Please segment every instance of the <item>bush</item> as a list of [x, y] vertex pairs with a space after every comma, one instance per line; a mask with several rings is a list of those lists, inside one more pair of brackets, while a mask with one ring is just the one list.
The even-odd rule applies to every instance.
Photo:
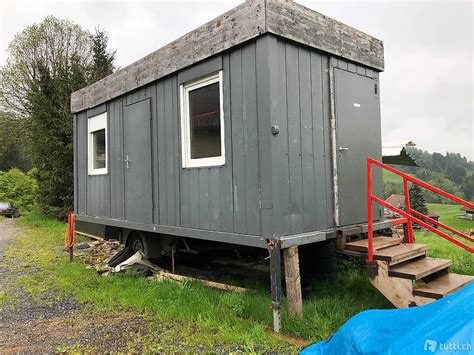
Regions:
[[38, 185], [36, 180], [33, 176], [35, 172], [33, 168], [26, 174], [17, 168], [13, 168], [7, 172], [0, 172], [0, 201], [11, 202], [21, 211], [19, 212], [30, 211], [35, 206], [38, 194]]

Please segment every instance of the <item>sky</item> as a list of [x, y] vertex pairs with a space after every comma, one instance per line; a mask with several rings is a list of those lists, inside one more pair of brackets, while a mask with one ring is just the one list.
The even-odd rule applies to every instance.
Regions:
[[[444, 1], [429, 1], [417, 2], [404, 0], [395, 2], [381, 1], [364, 2], [360, 1], [312, 1], [296, 0], [301, 4], [385, 41], [385, 70], [380, 76], [383, 144], [403, 143], [413, 140], [418, 148], [432, 152], [457, 152], [474, 161], [473, 70], [473, 21], [474, 11], [472, 2]], [[237, 5], [240, 1], [151, 1], [75, 0], [71, 1], [19, 0], [0, 0], [0, 66], [5, 63], [7, 46], [17, 32], [51, 14], [59, 18], [67, 18], [92, 31], [98, 26], [109, 33], [111, 48], [117, 49], [116, 64], [122, 68]]]

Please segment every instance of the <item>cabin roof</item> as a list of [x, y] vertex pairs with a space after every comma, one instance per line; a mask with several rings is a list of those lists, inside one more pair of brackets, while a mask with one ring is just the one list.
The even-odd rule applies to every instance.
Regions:
[[71, 99], [71, 109], [73, 114], [96, 106], [212, 56], [251, 39], [267, 33], [271, 33], [325, 52], [369, 67], [379, 71], [384, 70], [384, 57], [383, 42], [360, 31], [289, 0], [248, 0], [236, 7], [146, 56], [101, 80], [72, 94]]

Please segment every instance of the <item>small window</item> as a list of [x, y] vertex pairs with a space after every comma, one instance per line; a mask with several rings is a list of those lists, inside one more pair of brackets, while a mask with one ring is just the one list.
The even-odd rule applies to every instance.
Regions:
[[102, 114], [88, 118], [88, 159], [89, 175], [94, 175], [107, 174], [107, 112], [102, 113]]
[[220, 72], [197, 81], [181, 85], [181, 122], [182, 144], [182, 161], [183, 167], [195, 167], [216, 166], [225, 164], [224, 140], [224, 123], [222, 89], [222, 70]]

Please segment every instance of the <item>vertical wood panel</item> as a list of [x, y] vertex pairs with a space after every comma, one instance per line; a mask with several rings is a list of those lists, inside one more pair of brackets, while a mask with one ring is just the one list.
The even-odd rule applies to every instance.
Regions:
[[198, 170], [199, 178], [198, 176], [199, 181], [198, 185], [199, 197], [199, 227], [202, 229], [209, 229], [210, 225], [210, 216], [209, 209], [210, 211], [209, 178], [209, 169], [203, 168]]
[[209, 228], [212, 230], [221, 230], [221, 221], [220, 192], [220, 174], [222, 170], [218, 169], [210, 169], [209, 176]]
[[161, 108], [162, 101], [158, 89], [158, 84], [153, 85], [153, 95], [154, 101], [152, 101], [152, 123], [151, 127], [152, 131], [152, 159], [153, 179], [152, 183], [153, 189], [153, 203], [154, 205], [153, 222], [159, 225], [160, 221], [161, 208], [160, 203], [160, 193], [159, 182], [162, 174], [159, 163], [160, 152], [161, 148], [160, 143], [161, 136], [159, 131], [161, 127], [159, 122], [160, 118], [158, 113]]
[[291, 220], [289, 208], [290, 202], [289, 177], [288, 144], [287, 98], [286, 85], [286, 48], [285, 43], [278, 41], [277, 46], [277, 61], [276, 71], [270, 74], [281, 79], [276, 81], [274, 90], [275, 94], [272, 100], [272, 125], [280, 127], [280, 133], [272, 138], [272, 149], [274, 153], [272, 157], [272, 162], [274, 178], [273, 183], [273, 205], [275, 232], [280, 235], [291, 234]]
[[173, 104], [173, 94], [175, 82], [172, 77], [165, 80], [164, 102], [165, 134], [165, 148], [166, 154], [165, 158], [166, 162], [164, 174], [166, 174], [166, 191], [164, 192], [166, 196], [166, 221], [162, 224], [171, 225], [176, 225], [176, 218], [175, 207], [178, 201], [175, 201], [176, 196], [175, 191], [177, 181], [175, 175], [175, 141], [177, 138], [175, 135], [174, 122], [175, 116], [173, 116], [174, 111]]
[[157, 144], [158, 148], [158, 189], [159, 211], [159, 224], [166, 224], [168, 215], [167, 203], [167, 183], [168, 175], [166, 167], [166, 144], [167, 146], [165, 127], [165, 122], [166, 118], [165, 113], [165, 82], [164, 80], [157, 83], [157, 134], [158, 140]]
[[180, 181], [180, 205], [181, 211], [180, 218], [181, 226], [188, 227], [190, 226], [190, 194], [189, 187], [190, 189], [189, 182], [189, 171], [183, 170], [181, 174]]
[[246, 233], [256, 235], [260, 235], [260, 214], [259, 191], [258, 131], [257, 103], [256, 78], [256, 53], [255, 42], [242, 48], [242, 79], [243, 105], [242, 109], [243, 113], [243, 124], [244, 150], [246, 202]]
[[316, 228], [321, 229], [326, 227], [327, 215], [327, 202], [326, 189], [327, 185], [325, 159], [326, 155], [325, 126], [325, 120], [330, 118], [324, 115], [323, 107], [325, 100], [328, 96], [323, 94], [322, 68], [321, 55], [315, 53], [311, 53], [311, 90], [313, 129], [314, 157], [315, 187], [314, 194], [316, 201], [315, 212], [315, 218]]
[[322, 75], [323, 111], [324, 139], [324, 152], [325, 156], [324, 163], [326, 175], [325, 189], [326, 197], [326, 207], [324, 211], [326, 211], [326, 220], [327, 226], [334, 226], [333, 199], [333, 182], [332, 159], [330, 135], [330, 109], [329, 102], [330, 104], [329, 91], [329, 60], [327, 56], [322, 56], [322, 62], [321, 71]]
[[256, 61], [257, 93], [258, 103], [257, 107], [258, 125], [259, 169], [259, 195], [262, 202], [261, 215], [261, 233], [264, 237], [269, 238], [273, 236], [274, 228], [274, 221], [273, 208], [274, 204], [272, 200], [273, 192], [273, 181], [274, 175], [272, 169], [273, 156], [275, 153], [271, 143], [277, 138], [270, 134], [268, 130], [272, 128], [271, 113], [274, 109], [275, 95], [274, 80], [279, 80], [273, 76], [276, 71], [278, 61], [276, 53], [277, 49], [277, 40], [273, 37], [268, 36], [257, 39], [256, 44]]
[[298, 55], [298, 48], [287, 43], [286, 50], [286, 75], [287, 79], [288, 125], [289, 171], [290, 197], [291, 229], [293, 233], [298, 233], [302, 231], [303, 221], [302, 215], [303, 211], [303, 197], [301, 155], [301, 127], [299, 94], [299, 78]]
[[235, 50], [230, 55], [230, 88], [231, 100], [232, 140], [233, 179], [233, 194], [234, 216], [234, 231], [238, 233], [245, 233], [247, 224], [246, 203], [245, 172], [244, 132], [243, 101], [242, 72], [242, 55], [241, 50]]
[[199, 209], [200, 205], [199, 200], [199, 169], [190, 169], [189, 174], [190, 184], [189, 189], [190, 223], [190, 227], [199, 228]]
[[316, 188], [315, 184], [314, 163], [313, 121], [312, 104], [311, 71], [310, 51], [300, 48], [299, 51], [299, 61], [298, 65], [299, 71], [299, 93], [301, 121], [301, 139], [302, 179], [303, 203], [303, 224], [302, 231], [307, 231], [314, 230], [316, 218], [315, 213], [316, 209], [315, 194]]
[[225, 147], [226, 161], [226, 165], [219, 170], [220, 178], [220, 211], [221, 231], [232, 232], [234, 224], [233, 186], [233, 159], [232, 154], [233, 150], [232, 143], [232, 133], [231, 106], [231, 92], [230, 59], [230, 55], [223, 55], [223, 74], [224, 110]]

